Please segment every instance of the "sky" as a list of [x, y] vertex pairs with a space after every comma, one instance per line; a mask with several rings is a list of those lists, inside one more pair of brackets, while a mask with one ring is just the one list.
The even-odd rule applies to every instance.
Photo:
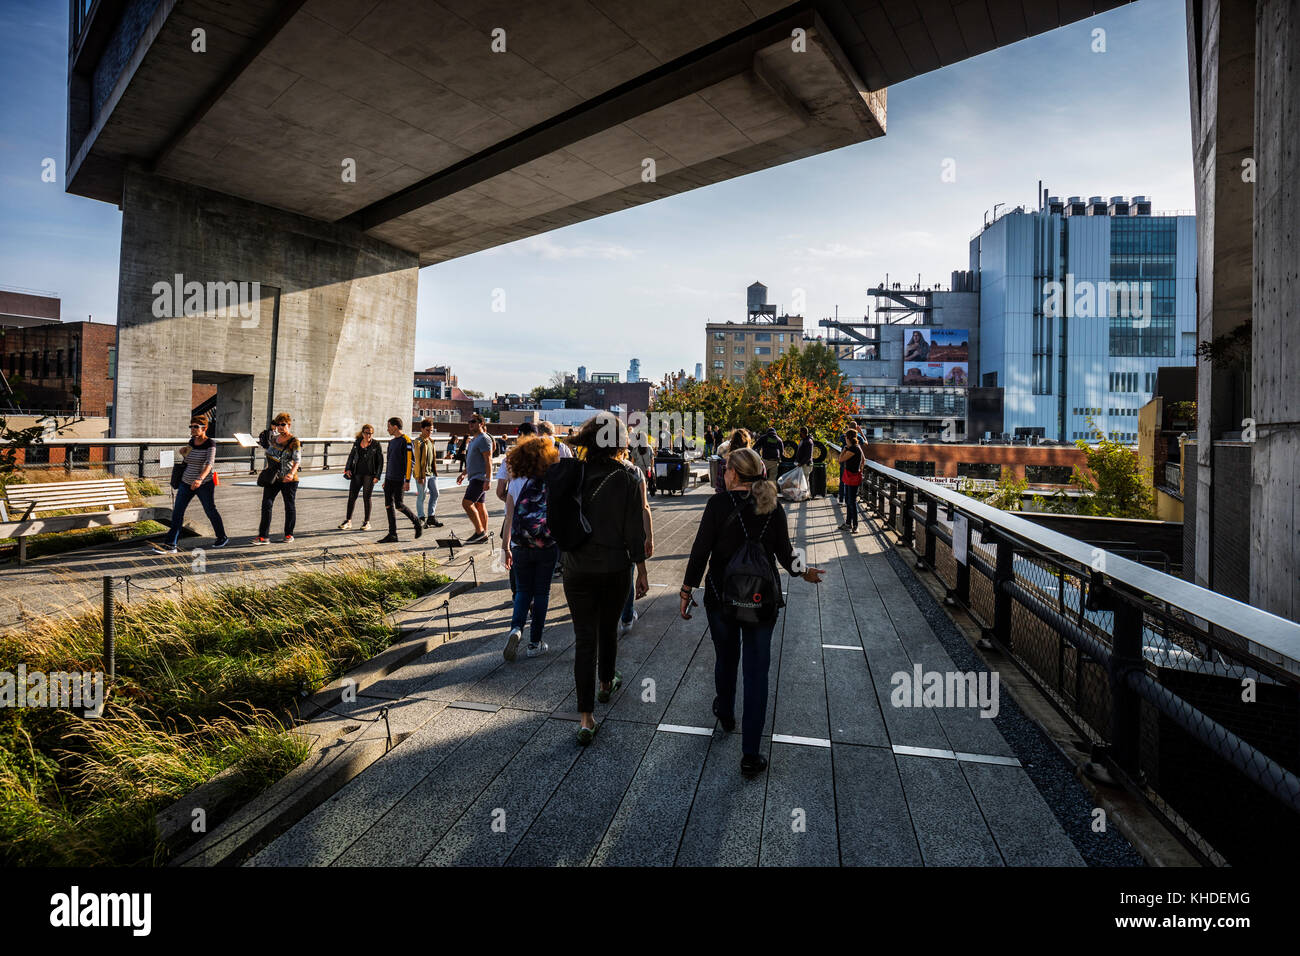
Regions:
[[[760, 280], [782, 312], [803, 299], [807, 327], [828, 316], [860, 317], [870, 310], [866, 289], [883, 280], [949, 285], [952, 270], [968, 268], [968, 243], [996, 204], [1035, 206], [1038, 180], [1054, 195], [1147, 195], [1158, 212], [1194, 209], [1184, 0], [1141, 1], [890, 87], [886, 136], [421, 269], [414, 368], [450, 363], [462, 387], [487, 392], [526, 392], [556, 371], [627, 371], [630, 358], [640, 358], [642, 377], [652, 379], [705, 361], [705, 322], [745, 319], [745, 288]], [[115, 206], [64, 193], [67, 4], [48, 0], [0, 0], [0, 286], [60, 294], [64, 320], [115, 321], [121, 214]], [[55, 159], [57, 182], [42, 182], [42, 161]], [[1104, 30], [1104, 52], [1097, 52], [1096, 29]]]

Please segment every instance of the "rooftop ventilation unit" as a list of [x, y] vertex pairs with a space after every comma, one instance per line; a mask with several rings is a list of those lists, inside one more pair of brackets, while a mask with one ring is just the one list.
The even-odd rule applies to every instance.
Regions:
[[1068, 216], [1081, 216], [1086, 214], [1087, 207], [1080, 196], [1072, 196], [1067, 199], [1065, 205], [1064, 214]]
[[1102, 196], [1093, 196], [1088, 199], [1087, 215], [1094, 216], [1104, 216], [1108, 214], [1108, 207]]
[[1152, 213], [1152, 205], [1148, 197], [1135, 195], [1131, 199], [1129, 209], [1129, 215], [1134, 216], [1150, 216]]
[[1049, 196], [1046, 201], [1047, 211], [1051, 214], [1060, 215], [1064, 213], [1064, 205], [1059, 197], [1053, 196]]
[[1111, 196], [1108, 211], [1109, 215], [1116, 216], [1129, 216], [1129, 204], [1125, 196]]

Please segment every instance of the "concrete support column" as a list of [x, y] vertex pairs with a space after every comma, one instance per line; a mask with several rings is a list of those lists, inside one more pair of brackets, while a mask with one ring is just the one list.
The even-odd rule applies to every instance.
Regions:
[[406, 419], [411, 411], [418, 275], [418, 256], [373, 239], [354, 229], [317, 221], [132, 169], [126, 172], [122, 201], [123, 217], [118, 304], [118, 371], [115, 386], [116, 436], [123, 437], [184, 436], [195, 381], [217, 384], [217, 426], [225, 431], [260, 431], [278, 411], [290, 413], [296, 435], [351, 436], [364, 421], [379, 428], [393, 414]]
[[1258, 173], [1254, 198], [1254, 253], [1252, 365], [1252, 414], [1258, 425], [1252, 456], [1250, 604], [1293, 620], [1300, 620], [1300, 424], [1300, 214], [1300, 52], [1300, 23], [1293, 0], [1259, 0], [1256, 23], [1255, 82], [1255, 155]]
[[[1243, 179], [1243, 161], [1254, 158], [1254, 121], [1255, 0], [1188, 0], [1188, 38], [1192, 139], [1198, 224], [1198, 341], [1206, 342], [1227, 334], [1251, 318], [1253, 184]], [[1215, 488], [1213, 442], [1227, 432], [1239, 430], [1244, 412], [1243, 374], [1218, 367], [1198, 359], [1198, 417], [1196, 514], [1187, 518], [1195, 523], [1195, 583], [1214, 589], [1215, 542], [1214, 537]], [[1240, 493], [1240, 489], [1223, 487], [1223, 494]]]

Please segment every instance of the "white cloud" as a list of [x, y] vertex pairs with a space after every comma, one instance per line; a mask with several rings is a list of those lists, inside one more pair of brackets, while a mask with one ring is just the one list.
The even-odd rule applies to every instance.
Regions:
[[843, 260], [868, 258], [873, 254], [872, 250], [858, 246], [851, 246], [836, 242], [832, 242], [819, 247], [810, 247], [795, 253], [796, 257], [806, 258]]
[[621, 244], [598, 241], [586, 241], [568, 244], [557, 241], [549, 235], [543, 234], [519, 241], [502, 248], [514, 254], [535, 256], [542, 259], [552, 261], [572, 259], [626, 260], [635, 258], [638, 252]]

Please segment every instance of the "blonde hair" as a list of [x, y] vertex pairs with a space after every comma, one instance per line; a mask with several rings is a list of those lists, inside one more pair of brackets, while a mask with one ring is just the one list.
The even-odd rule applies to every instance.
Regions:
[[751, 448], [745, 447], [728, 452], [727, 463], [733, 470], [740, 481], [751, 483], [751, 493], [754, 499], [756, 514], [767, 514], [774, 510], [777, 500], [777, 487], [775, 482], [765, 478], [765, 466], [758, 454]]

